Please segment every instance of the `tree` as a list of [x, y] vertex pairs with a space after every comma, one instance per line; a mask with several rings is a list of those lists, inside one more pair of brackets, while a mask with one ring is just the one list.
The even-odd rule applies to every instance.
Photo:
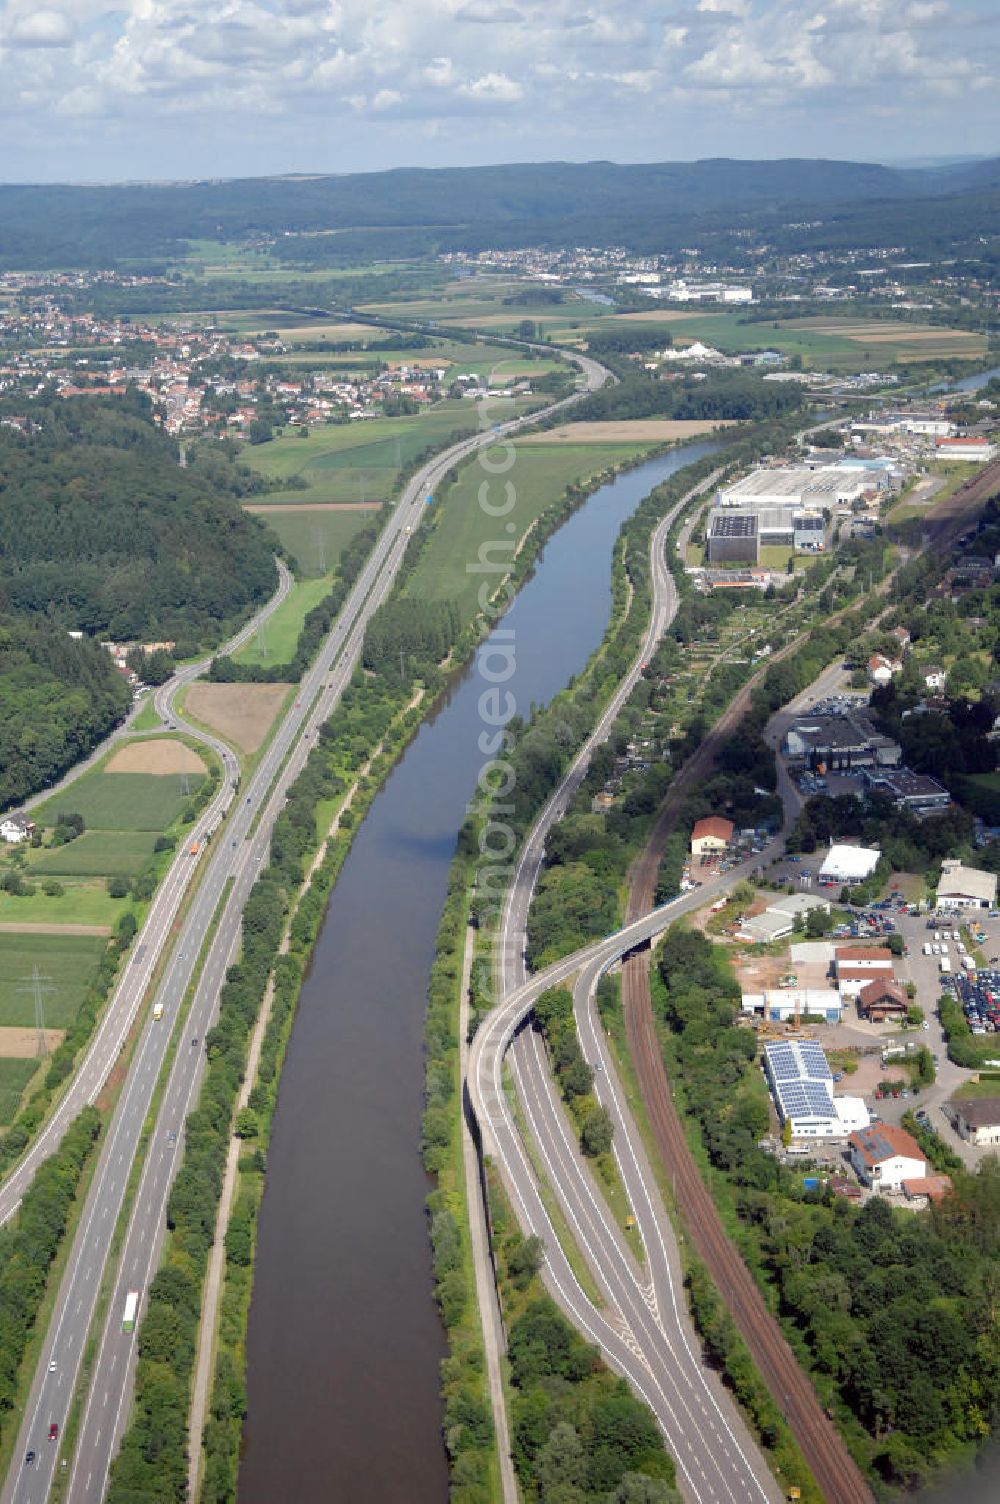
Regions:
[[607, 1110], [600, 1106], [594, 1108], [587, 1116], [584, 1121], [581, 1134], [581, 1142], [584, 1153], [591, 1157], [596, 1157], [610, 1150], [613, 1137], [613, 1122]]
[[519, 1289], [526, 1289], [531, 1279], [538, 1271], [543, 1261], [544, 1253], [544, 1244], [541, 1238], [536, 1235], [532, 1235], [527, 1238], [521, 1238], [508, 1255], [507, 1262], [508, 1271], [515, 1286]]
[[614, 1492], [609, 1497], [608, 1504], [681, 1504], [681, 1496], [668, 1484], [659, 1479], [654, 1479], [640, 1473], [628, 1472], [622, 1478]]
[[110, 876], [107, 880], [107, 889], [109, 896], [115, 899], [122, 899], [128, 895], [130, 888], [129, 878], [121, 874]]
[[237, 1136], [243, 1139], [255, 1138], [259, 1132], [259, 1123], [257, 1114], [251, 1107], [244, 1107], [236, 1116], [234, 1132]]
[[808, 938], [817, 938], [829, 932], [833, 927], [833, 918], [831, 914], [821, 909], [813, 909], [808, 912], [806, 923], [806, 933]]
[[566, 1487], [581, 1489], [586, 1481], [586, 1458], [579, 1434], [571, 1424], [564, 1422], [555, 1426], [538, 1455], [537, 1474], [543, 1499], [547, 1497], [556, 1489]]

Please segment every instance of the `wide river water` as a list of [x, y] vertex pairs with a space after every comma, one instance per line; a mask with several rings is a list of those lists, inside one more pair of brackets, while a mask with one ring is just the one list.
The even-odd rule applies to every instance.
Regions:
[[[431, 1187], [419, 1156], [425, 999], [455, 840], [484, 759], [479, 750], [481, 678], [472, 666], [456, 678], [372, 803], [331, 896], [290, 1038], [274, 1121], [257, 1242], [256, 1273], [248, 1336], [248, 1413], [239, 1483], [239, 1504], [361, 1504], [445, 1504], [448, 1483], [437, 1372], [446, 1348], [433, 1297], [424, 1201]], [[610, 616], [610, 562], [619, 527], [654, 486], [713, 448], [709, 442], [688, 444], [635, 469], [599, 488], [548, 542], [530, 579], [500, 624], [515, 635], [516, 675], [508, 684], [521, 714], [548, 702], [582, 667], [603, 636]]]

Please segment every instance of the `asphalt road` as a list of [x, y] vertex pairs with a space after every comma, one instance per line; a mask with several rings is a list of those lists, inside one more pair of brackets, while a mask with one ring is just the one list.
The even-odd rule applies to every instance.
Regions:
[[[704, 1368], [681, 1289], [682, 1279], [676, 1247], [655, 1180], [591, 1010], [591, 993], [604, 969], [636, 940], [633, 932], [613, 937], [526, 982], [523, 954], [527, 910], [540, 869], [546, 833], [567, 808], [585, 774], [594, 747], [604, 740], [677, 608], [676, 588], [664, 555], [665, 538], [677, 515], [715, 480], [712, 476], [680, 500], [659, 524], [650, 543], [654, 608], [641, 652], [526, 840], [505, 908], [500, 943], [501, 1004], [475, 1036], [469, 1074], [470, 1094], [489, 1150], [499, 1162], [524, 1231], [537, 1233], [546, 1245], [544, 1276], [551, 1292], [580, 1330], [599, 1345], [609, 1364], [625, 1376], [655, 1414], [678, 1465], [679, 1486], [688, 1500], [776, 1500], [781, 1497], [767, 1466], [716, 1378]], [[533, 1027], [519, 1027], [540, 991], [579, 970], [573, 997], [584, 1055], [596, 1066], [595, 1092], [615, 1120], [614, 1154], [647, 1254], [640, 1267], [584, 1161], [550, 1076], [543, 1045]], [[507, 1043], [513, 1079], [529, 1133], [543, 1164], [544, 1174], [601, 1294], [603, 1305], [598, 1311], [579, 1285], [539, 1195], [535, 1176], [502, 1091], [500, 1074]], [[705, 888], [644, 921], [649, 934], [706, 899]]]
[[[135, 1334], [121, 1331], [126, 1292], [140, 1292], [139, 1319], [164, 1235], [167, 1198], [177, 1168], [184, 1117], [196, 1098], [205, 1058], [201, 1045], [216, 1016], [219, 989], [239, 943], [242, 906], [266, 857], [272, 826], [323, 722], [327, 719], [354, 671], [368, 619], [388, 595], [426, 498], [440, 483], [450, 467], [498, 438], [492, 429], [469, 437], [426, 464], [406, 486], [332, 629], [250, 780], [235, 794], [229, 777], [184, 847], [216, 826], [232, 804], [229, 823], [199, 857], [178, 859], [159, 890], [144, 928], [134, 942], [131, 963], [66, 1098], [74, 1105], [62, 1108], [24, 1165], [0, 1192], [0, 1216], [10, 1215], [39, 1161], [56, 1148], [61, 1133], [86, 1101], [94, 1100], [119, 1054], [175, 920], [188, 864], [203, 861], [206, 870], [160, 975], [154, 1001], [163, 1005], [163, 1019], [145, 1019], [99, 1157], [46, 1335], [2, 1498], [3, 1504], [42, 1504], [60, 1467], [69, 1471], [67, 1498], [73, 1504], [94, 1504], [104, 1496], [108, 1472], [128, 1418], [136, 1353]], [[182, 1001], [196, 973], [198, 958], [230, 877], [234, 883], [211, 938], [156, 1116], [91, 1368], [78, 1444], [72, 1458], [47, 1439], [50, 1424], [64, 1425], [79, 1374], [113, 1234]], [[165, 718], [184, 727], [171, 705], [178, 688], [201, 670], [191, 665], [160, 691], [157, 704]], [[604, 382], [604, 368], [583, 356], [575, 358], [590, 390]], [[542, 413], [501, 425], [505, 434]], [[544, 410], [549, 413], [576, 400], [576, 394]], [[227, 772], [236, 773], [235, 760], [226, 748]], [[29, 1448], [37, 1454], [31, 1467], [24, 1463]], [[251, 622], [239, 639], [256, 630]]]

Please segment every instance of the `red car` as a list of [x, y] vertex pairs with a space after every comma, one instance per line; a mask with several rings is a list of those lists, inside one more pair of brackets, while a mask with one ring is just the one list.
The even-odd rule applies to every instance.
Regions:
[[50, 1441], [54, 1441], [58, 1438], [59, 1428], [57, 1422], [51, 1422], [49, 1428], [48, 1436]]

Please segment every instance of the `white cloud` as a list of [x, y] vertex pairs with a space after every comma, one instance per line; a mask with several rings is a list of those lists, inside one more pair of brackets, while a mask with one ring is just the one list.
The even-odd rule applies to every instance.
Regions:
[[740, 17], [748, 14], [750, 8], [748, 0], [698, 0], [697, 9], [701, 13], [720, 14], [726, 14]]
[[[229, 134], [251, 152], [261, 137], [256, 118], [268, 116], [268, 143], [289, 168], [367, 165], [375, 149], [391, 160], [411, 160], [422, 136], [435, 136], [454, 156], [496, 158], [517, 147], [523, 156], [626, 156], [646, 160], [684, 155], [875, 154], [881, 112], [916, 128], [905, 152], [956, 151], [965, 138], [989, 147], [1000, 123], [1000, 105], [989, 86], [996, 73], [997, 41], [989, 26], [995, 0], [380, 0], [83, 0], [0, 0], [0, 115], [4, 116], [5, 173], [19, 175], [19, 143], [50, 134], [54, 161], [63, 145], [50, 122], [61, 114], [80, 120], [80, 142], [98, 159], [105, 146], [96, 117], [135, 142], [132, 175], [143, 175], [142, 142], [179, 154], [176, 173], [214, 172], [214, 142]], [[976, 125], [945, 108], [955, 97], [977, 101]], [[359, 131], [356, 120], [378, 122], [377, 134]], [[175, 121], [187, 116], [193, 128], [178, 132]]]
[[42, 10], [15, 18], [6, 38], [8, 45], [18, 48], [33, 49], [62, 48], [69, 46], [74, 39], [75, 27], [65, 15], [54, 11]]
[[503, 73], [491, 72], [459, 85], [457, 92], [466, 99], [506, 104], [520, 101], [524, 96], [523, 85]]

